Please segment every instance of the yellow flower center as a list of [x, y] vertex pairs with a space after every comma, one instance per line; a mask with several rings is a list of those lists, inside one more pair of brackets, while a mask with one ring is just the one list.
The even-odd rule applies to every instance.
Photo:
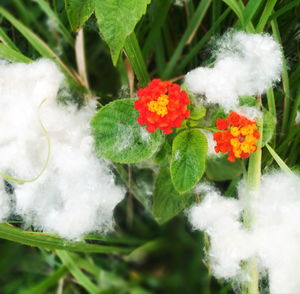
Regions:
[[154, 112], [163, 117], [168, 114], [168, 110], [166, 106], [168, 105], [169, 101], [168, 96], [164, 94], [160, 96], [159, 96], [157, 100], [155, 101], [150, 101], [147, 105], [148, 109], [150, 112]]
[[230, 130], [231, 134], [235, 137], [236, 137], [240, 135], [240, 131], [238, 127], [231, 127]]

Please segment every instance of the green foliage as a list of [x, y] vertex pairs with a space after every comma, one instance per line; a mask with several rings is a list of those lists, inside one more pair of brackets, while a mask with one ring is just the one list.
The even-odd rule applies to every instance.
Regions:
[[225, 181], [233, 179], [239, 177], [242, 173], [243, 171], [242, 166], [242, 162], [241, 160], [237, 160], [234, 162], [229, 162], [226, 156], [221, 156], [223, 157], [209, 157], [206, 162], [206, 175], [209, 180], [218, 181]]
[[239, 99], [239, 104], [242, 106], [255, 107], [256, 105], [256, 101], [255, 97], [251, 96], [241, 96]]
[[192, 203], [192, 193], [179, 194], [175, 189], [171, 181], [169, 168], [164, 166], [160, 171], [157, 177], [155, 185], [155, 190], [153, 196], [153, 205], [152, 212], [156, 220], [160, 224], [162, 224], [174, 217], [190, 204]]
[[144, 14], [145, 14], [147, 6], [150, 2], [150, 0], [129, 0], [123, 1], [121, 6], [119, 0], [104, 0], [100, 1], [95, 1], [95, 11], [99, 27], [100, 32], [102, 37], [108, 45], [111, 51], [111, 54], [114, 65], [116, 65], [121, 51], [125, 43], [126, 38], [132, 33], [137, 23]]
[[270, 112], [265, 109], [263, 111], [263, 125], [262, 144], [263, 146], [270, 142], [274, 134], [276, 129], [276, 125], [277, 121], [275, 116]]
[[14, 62], [22, 62], [27, 63], [31, 61], [28, 57], [25, 56], [21, 53], [8, 46], [1, 43], [0, 44], [0, 57], [7, 60]]
[[206, 113], [206, 108], [202, 105], [198, 107], [194, 107], [191, 111], [191, 113], [190, 118], [195, 120], [199, 120], [205, 117]]
[[89, 292], [87, 293], [96, 294], [100, 292], [98, 288], [81, 270], [73, 259], [68, 252], [59, 250], [56, 251], [56, 252], [58, 256], [61, 260], [64, 265], [68, 268], [70, 272], [78, 282], [84, 288]]
[[94, 11], [95, 5], [95, 0], [87, 0], [83, 1], [79, 0], [65, 0], [65, 4], [66, 10], [71, 27], [73, 31], [75, 31], [79, 30], [82, 25], [86, 22]]
[[198, 183], [202, 176], [205, 170], [205, 163], [208, 146], [207, 145], [207, 141], [205, 135], [198, 130], [193, 129], [191, 130], [186, 130], [182, 132], [176, 136], [173, 142], [172, 149], [172, 155], [170, 167], [172, 181], [175, 188], [179, 193], [183, 193], [190, 190]]
[[145, 127], [139, 125], [136, 119], [138, 116], [138, 112], [133, 108], [134, 99], [121, 99], [112, 102], [101, 108], [91, 121], [93, 135], [94, 135], [96, 143], [96, 148], [99, 155], [118, 163], [133, 163], [148, 159], [157, 151], [161, 143], [162, 134], [158, 131], [152, 134], [151, 134], [145, 130]]
[[97, 253], [107, 253], [120, 252], [127, 253], [131, 251], [125, 248], [114, 246], [109, 246], [93, 244], [89, 244], [84, 242], [73, 242], [64, 240], [54, 235], [37, 233], [32, 232], [28, 232], [6, 224], [0, 224], [0, 238], [31, 246], [42, 248], [51, 249], [60, 249], [64, 250], [84, 252]]

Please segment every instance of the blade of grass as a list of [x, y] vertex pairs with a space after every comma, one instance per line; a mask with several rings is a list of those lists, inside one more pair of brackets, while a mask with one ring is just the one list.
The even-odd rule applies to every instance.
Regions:
[[291, 127], [295, 121], [300, 104], [300, 86], [298, 86], [296, 94], [296, 97], [292, 107], [291, 110], [289, 125], [288, 132], [290, 132], [292, 128]]
[[167, 79], [171, 78], [171, 76], [178, 61], [182, 53], [185, 46], [190, 39], [191, 36], [193, 35], [200, 25], [212, 1], [213, 0], [202, 0], [199, 4], [193, 15], [193, 16], [176, 48], [162, 75], [162, 78]]
[[284, 14], [296, 6], [300, 5], [300, 4], [299, 0], [295, 0], [291, 1], [285, 1], [285, 2], [284, 6], [276, 11], [270, 16], [270, 20], [276, 19], [280, 16]]
[[163, 43], [163, 39], [161, 35], [160, 35], [156, 42], [155, 53], [155, 58], [156, 68], [159, 76], [160, 76], [165, 68], [166, 61], [164, 48]]
[[80, 269], [72, 258], [69, 253], [63, 250], [56, 250], [56, 252], [58, 256], [61, 260], [63, 264], [67, 267], [70, 272], [79, 284], [89, 292], [87, 293], [95, 294], [100, 292], [100, 290]]
[[221, 12], [222, 2], [218, 0], [213, 0], [212, 5], [212, 18], [211, 27], [214, 27], [213, 32], [213, 34], [219, 34], [220, 32], [220, 26], [214, 26], [214, 25], [218, 20], [221, 15]]
[[30, 6], [27, 6], [29, 2], [30, 1], [15, 0], [11, 0], [12, 5], [13, 4], [16, 11], [16, 18], [20, 19], [25, 26], [29, 27], [33, 30], [38, 34], [46, 38], [48, 37], [48, 33], [41, 24], [39, 20], [40, 14], [41, 16], [41, 11], [38, 11], [33, 9], [29, 9]]
[[291, 85], [296, 85], [300, 79], [300, 63], [299, 63], [296, 68], [290, 76], [290, 81]]
[[52, 10], [49, 4], [44, 0], [32, 0], [37, 3], [41, 9], [49, 18], [51, 20], [55, 22], [58, 26], [58, 30], [64, 38], [64, 40], [68, 42], [71, 46], [72, 45], [74, 44], [74, 40], [71, 35], [70, 33], [60, 20], [56, 13]]
[[106, 236], [89, 234], [87, 235], [86, 235], [84, 239], [87, 240], [93, 240], [102, 241], [110, 244], [127, 245], [138, 246], [146, 242], [148, 240], [144, 240], [133, 237], [127, 236], [117, 236], [119, 237], [111, 236]]
[[277, 2], [277, 0], [270, 0], [268, 1], [267, 1], [263, 11], [261, 15], [260, 19], [256, 27], [256, 32], [259, 33], [263, 32], [266, 25], [270, 17]]
[[143, 51], [142, 49], [143, 55], [146, 59], [149, 55], [151, 51], [155, 46], [156, 41], [160, 34], [161, 29], [166, 19], [170, 6], [173, 1], [174, 0], [170, 0], [160, 1], [160, 0], [156, 2], [160, 3], [152, 9], [154, 10], [155, 14], [151, 23], [151, 30], [144, 44]]
[[[250, 33], [254, 33], [255, 31], [255, 29], [251, 21], [252, 21], [252, 19], [255, 15], [263, 2], [261, 1], [253, 0], [249, 0], [245, 8], [243, 8], [243, 21], [244, 21], [243, 25], [243, 29]], [[243, 7], [243, 3], [244, 2], [240, 1], [241, 5], [241, 7]]]
[[125, 42], [125, 44], [124, 48], [127, 56], [130, 62], [141, 87], [143, 87], [147, 85], [150, 79], [147, 70], [145, 62], [139, 45], [136, 36], [134, 32], [128, 36], [128, 37]]
[[[289, 119], [290, 105], [290, 101], [291, 97], [290, 96], [289, 79], [287, 69], [287, 65], [284, 57], [282, 60], [282, 81], [283, 89], [285, 94], [284, 101], [283, 117], [282, 126], [282, 131], [281, 135], [283, 136], [287, 131]], [[275, 40], [280, 44], [281, 44], [281, 39], [279, 30], [278, 25], [276, 20], [272, 20], [271, 23], [273, 35]]]
[[18, 48], [5, 32], [0, 26], [0, 41], [3, 43], [16, 51], [20, 52], [19, 48]]
[[291, 172], [290, 168], [285, 164], [285, 163], [279, 156], [272, 147], [268, 144], [266, 144], [266, 146], [268, 150], [281, 169], [286, 172]]
[[56, 284], [58, 280], [64, 276], [68, 271], [66, 265], [65, 267], [64, 265], [60, 267], [50, 275], [39, 283], [31, 288], [23, 290], [21, 290], [21, 294], [38, 294], [47, 293], [47, 290], [52, 286]]
[[[273, 88], [269, 88], [266, 93], [267, 101], [268, 105], [268, 109], [271, 114], [275, 117], [276, 117], [276, 106], [275, 101]], [[276, 143], [276, 131], [275, 131], [272, 138], [272, 143], [274, 147]]]
[[128, 253], [132, 251], [132, 249], [118, 246], [91, 244], [83, 242], [74, 242], [62, 239], [54, 235], [47, 234], [41, 233], [31, 232], [20, 229], [8, 224], [0, 224], [0, 238], [18, 243], [25, 245], [49, 249], [60, 249], [65, 250], [82, 252], [99, 253]]
[[235, 13], [242, 24], [244, 25], [245, 22], [243, 14], [243, 5], [240, 4], [242, 3], [235, 1], [237, 0], [223, 0], [223, 2], [227, 4], [227, 6], [231, 8], [234, 13]]
[[27, 63], [31, 62], [31, 59], [25, 56], [21, 53], [8, 46], [1, 43], [0, 44], [0, 58], [1, 58], [14, 62], [22, 62]]
[[215, 29], [219, 27], [222, 22], [228, 15], [231, 11], [230, 7], [229, 9], [228, 7], [220, 16], [213, 25], [210, 29], [192, 48], [189, 52], [182, 60], [176, 68], [176, 73], [183, 70], [186, 65], [190, 62], [193, 57], [197, 55], [197, 54], [200, 50], [210, 38], [214, 33]]
[[300, 138], [300, 134], [298, 133], [294, 139], [293, 137], [293, 142], [289, 154], [288, 152], [288, 156], [287, 161], [289, 165], [294, 166], [292, 165], [296, 164], [298, 156], [299, 156], [299, 150]]
[[268, 109], [272, 115], [276, 117], [276, 107], [274, 95], [274, 92], [272, 88], [269, 88], [266, 93], [268, 105]]
[[82, 85], [81, 81], [75, 73], [65, 65], [62, 61], [47, 44], [19, 21], [11, 14], [6, 10], [4, 8], [0, 7], [0, 14], [16, 28], [27, 40], [39, 53], [42, 56], [54, 60], [69, 77], [79, 84]]

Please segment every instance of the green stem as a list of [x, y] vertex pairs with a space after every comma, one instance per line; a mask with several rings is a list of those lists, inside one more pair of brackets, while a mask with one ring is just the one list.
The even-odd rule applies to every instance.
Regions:
[[134, 32], [133, 33], [129, 35], [125, 42], [125, 46], [124, 46], [126, 54], [130, 62], [141, 87], [143, 87], [147, 85], [150, 79], [148, 74], [147, 69], [138, 41]]
[[[253, 220], [255, 216], [249, 203], [251, 198], [255, 197], [259, 197], [258, 192], [260, 186], [261, 170], [262, 148], [262, 144], [263, 118], [255, 120], [257, 124], [260, 134], [260, 138], [257, 144], [257, 151], [253, 154], [251, 156], [249, 160], [248, 172], [246, 178], [247, 194], [247, 198], [246, 205], [243, 218], [244, 220], [244, 224], [247, 229], [251, 230]], [[259, 280], [259, 274], [257, 266], [257, 262], [255, 256], [247, 262], [246, 266], [246, 270], [250, 277], [250, 281], [245, 283], [243, 286], [242, 293], [245, 294], [259, 294], [259, 288], [258, 290]], [[257, 107], [261, 109], [261, 99], [259, 96], [257, 99]]]

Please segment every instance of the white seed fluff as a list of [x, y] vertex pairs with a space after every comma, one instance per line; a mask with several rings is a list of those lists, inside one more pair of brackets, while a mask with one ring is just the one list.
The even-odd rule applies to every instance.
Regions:
[[217, 103], [226, 110], [235, 109], [238, 105], [238, 100], [239, 96], [261, 95], [276, 82], [280, 80], [280, 76], [282, 65], [282, 54], [280, 45], [270, 36], [266, 34], [248, 34], [244, 32], [228, 32], [222, 38], [217, 41], [215, 55], [216, 59], [213, 68], [203, 67], [199, 67], [186, 74], [185, 82], [189, 90], [197, 94], [205, 95], [206, 99], [208, 103]]
[[[48, 152], [47, 139], [42, 127], [41, 122], [47, 131], [51, 146], [50, 151], [50, 158], [45, 171], [36, 181], [19, 184], [11, 183], [14, 187], [14, 195], [5, 195], [16, 199], [13, 213], [18, 214], [22, 217], [27, 225], [33, 225], [36, 229], [46, 232], [58, 234], [62, 237], [69, 239], [79, 239], [85, 234], [91, 232], [99, 232], [104, 233], [112, 229], [113, 223], [113, 211], [118, 202], [124, 198], [124, 189], [114, 184], [114, 178], [108, 166], [97, 158], [93, 151], [94, 146], [90, 131], [89, 121], [95, 112], [95, 102], [89, 102], [87, 106], [80, 109], [74, 105], [62, 105], [57, 102], [57, 94], [64, 81], [64, 77], [52, 61], [44, 59], [28, 64], [14, 63], [10, 64], [4, 63], [0, 64], [0, 110], [1, 114], [0, 133], [0, 149], [1, 153], [0, 172], [24, 180], [31, 179], [38, 175], [45, 164]], [[2, 214], [9, 215], [2, 210], [4, 206], [0, 205], [0, 220]], [[0, 204], [5, 199], [0, 192]]]
[[242, 182], [239, 191], [240, 200], [223, 197], [213, 189], [207, 191], [206, 196], [202, 203], [195, 206], [190, 210], [189, 218], [193, 228], [205, 231], [210, 236], [211, 244], [209, 255], [214, 273], [218, 278], [235, 279], [247, 279], [241, 267], [240, 262], [256, 256], [262, 271], [268, 270], [271, 294], [281, 294], [300, 293], [300, 273], [298, 269], [300, 259], [300, 177], [290, 173], [279, 172], [263, 175], [259, 196], [248, 202], [254, 214], [254, 219], [251, 230], [245, 229], [242, 225], [240, 218], [245, 207], [244, 194], [245, 188]]
[[11, 211], [11, 202], [8, 194], [6, 193], [4, 185], [4, 181], [0, 181], [0, 218], [0, 222], [2, 222], [10, 215]]

